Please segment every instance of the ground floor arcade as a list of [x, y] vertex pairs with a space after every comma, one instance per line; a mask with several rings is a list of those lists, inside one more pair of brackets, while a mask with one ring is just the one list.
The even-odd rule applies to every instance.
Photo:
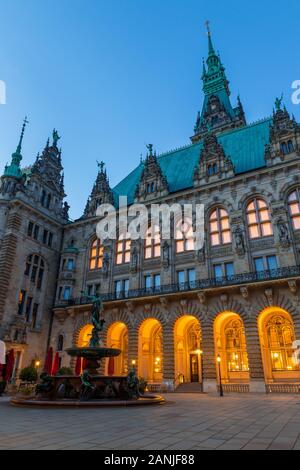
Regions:
[[[248, 304], [248, 310], [236, 301], [223, 297], [215, 306], [215, 311], [196, 300], [190, 300], [173, 303], [161, 299], [159, 305], [155, 304], [140, 305], [135, 308], [128, 302], [125, 308], [116, 308], [105, 311], [106, 324], [102, 339], [106, 346], [119, 348], [122, 352], [118, 358], [108, 360], [102, 366], [102, 373], [109, 375], [126, 375], [131, 366], [137, 367], [139, 376], [144, 378], [153, 389], [163, 388], [173, 390], [183, 383], [199, 382], [205, 391], [216, 390], [221, 378], [223, 386], [229, 391], [251, 391], [258, 392], [271, 391], [300, 391], [300, 315], [290, 302], [284, 301], [262, 306], [258, 304], [256, 308]], [[90, 315], [85, 306], [67, 311], [56, 311], [56, 320], [52, 335], [52, 344], [54, 348], [58, 338], [64, 338], [64, 348], [75, 344], [81, 346], [88, 344], [91, 333]], [[62, 350], [61, 354], [63, 363], [69, 366], [70, 360]]]

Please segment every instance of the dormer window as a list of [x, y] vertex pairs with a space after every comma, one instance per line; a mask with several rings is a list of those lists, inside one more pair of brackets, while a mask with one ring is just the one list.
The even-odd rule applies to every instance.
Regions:
[[294, 148], [293, 143], [290, 139], [288, 142], [282, 142], [280, 145], [281, 152], [285, 155], [289, 154], [293, 152], [294, 152]]

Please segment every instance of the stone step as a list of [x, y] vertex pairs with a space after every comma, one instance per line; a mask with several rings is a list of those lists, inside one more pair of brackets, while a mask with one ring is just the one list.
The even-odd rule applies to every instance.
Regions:
[[175, 392], [178, 393], [203, 393], [202, 388], [202, 384], [197, 382], [194, 382], [190, 383], [185, 383], [181, 384], [176, 388]]

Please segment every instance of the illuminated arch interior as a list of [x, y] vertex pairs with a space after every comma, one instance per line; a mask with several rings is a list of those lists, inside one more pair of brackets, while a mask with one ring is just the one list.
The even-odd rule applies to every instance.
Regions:
[[147, 319], [142, 324], [139, 331], [139, 375], [149, 382], [161, 382], [163, 377], [163, 355], [162, 332], [162, 327], [160, 322], [155, 319]]
[[79, 335], [77, 347], [84, 347], [88, 346], [90, 341], [93, 328], [93, 325], [89, 324], [82, 328]]
[[233, 312], [221, 312], [215, 320], [214, 325], [215, 348], [216, 356], [220, 353], [221, 361], [221, 375], [223, 380], [229, 383], [238, 383], [249, 382], [249, 367], [245, 333], [243, 321], [239, 315]]
[[112, 324], [108, 330], [107, 337], [107, 346], [112, 348], [116, 348], [121, 350], [121, 354], [117, 357], [108, 359], [106, 365], [107, 371], [107, 375], [120, 376], [127, 375], [128, 371], [128, 330], [125, 324], [121, 322], [117, 322]]
[[297, 347], [292, 316], [285, 310], [277, 306], [273, 306], [267, 308], [260, 313], [258, 320], [258, 326], [262, 355], [265, 376], [266, 382], [275, 382], [295, 380], [300, 380], [299, 355], [299, 351]]
[[178, 319], [175, 325], [174, 331], [175, 341], [175, 376], [177, 383], [190, 382], [202, 382], [201, 363], [201, 330], [199, 321], [193, 316], [189, 315], [185, 315]]

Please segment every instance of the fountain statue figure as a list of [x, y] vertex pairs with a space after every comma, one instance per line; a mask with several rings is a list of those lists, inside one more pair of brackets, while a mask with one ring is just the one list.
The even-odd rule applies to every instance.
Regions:
[[92, 322], [93, 328], [91, 338], [89, 343], [89, 347], [100, 347], [101, 343], [100, 337], [99, 336], [100, 334], [103, 329], [105, 321], [104, 318], [100, 319], [100, 315], [104, 310], [103, 304], [102, 301], [101, 296], [88, 296], [91, 298], [92, 302]]

